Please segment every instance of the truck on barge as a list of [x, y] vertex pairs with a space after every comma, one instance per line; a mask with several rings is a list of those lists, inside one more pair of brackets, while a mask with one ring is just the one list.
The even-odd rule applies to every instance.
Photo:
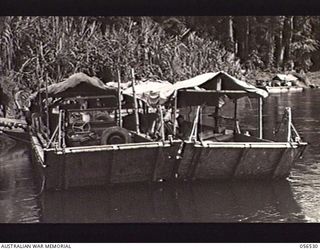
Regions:
[[[121, 91], [120, 80], [117, 88], [81, 73], [74, 74], [65, 81], [42, 88], [31, 96], [30, 118], [31, 124], [30, 133], [33, 159], [39, 181], [45, 189], [67, 189], [71, 187], [139, 182], [176, 181], [188, 181], [208, 179], [277, 179], [287, 177], [294, 162], [303, 152], [307, 144], [301, 140], [291, 121], [291, 111], [287, 109], [286, 120], [286, 137], [281, 142], [263, 139], [262, 100], [268, 96], [267, 92], [222, 72], [204, 74], [175, 84], [163, 83], [156, 88], [152, 84], [144, 83], [146, 87], [138, 88], [133, 80], [131, 88]], [[237, 101], [244, 97], [258, 99], [258, 136], [251, 136], [241, 131], [237, 117]], [[221, 101], [227, 99], [234, 103], [234, 116], [231, 120], [233, 129], [221, 129], [219, 113]], [[212, 125], [203, 124], [205, 116], [212, 117]], [[187, 120], [183, 113], [185, 109], [190, 109], [191, 119]]]

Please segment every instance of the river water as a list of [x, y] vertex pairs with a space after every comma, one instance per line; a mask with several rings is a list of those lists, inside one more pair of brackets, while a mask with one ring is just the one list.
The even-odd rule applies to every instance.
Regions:
[[[149, 185], [143, 184], [106, 187], [99, 187], [81, 188], [57, 192], [51, 191], [40, 194], [34, 184], [28, 144], [11, 140], [0, 134], [0, 223], [73, 223], [144, 222], [286, 222], [320, 222], [320, 121], [319, 117], [320, 95], [320, 90], [309, 90], [302, 93], [271, 95], [265, 102], [264, 109], [265, 135], [269, 135], [281, 119], [284, 108], [288, 106], [292, 107], [293, 119], [295, 126], [304, 140], [310, 143], [303, 157], [296, 163], [288, 180], [277, 182], [213, 182], [186, 184], [163, 184]], [[255, 113], [252, 103], [244, 101], [239, 108], [247, 111], [240, 117], [243, 121], [252, 119], [251, 113]]]

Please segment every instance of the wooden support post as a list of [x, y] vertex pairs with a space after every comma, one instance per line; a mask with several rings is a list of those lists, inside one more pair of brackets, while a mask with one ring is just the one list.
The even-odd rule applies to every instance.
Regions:
[[121, 94], [121, 85], [120, 72], [118, 68], [117, 72], [118, 80], [118, 103], [119, 119], [119, 126], [122, 127], [122, 113], [121, 96], [122, 92]]
[[301, 141], [301, 138], [298, 132], [294, 126], [292, 122], [291, 123], [291, 127], [293, 131], [295, 134], [295, 141]]
[[162, 140], [165, 140], [165, 135], [164, 124], [163, 113], [162, 109], [160, 105], [158, 105], [159, 115], [160, 113], [160, 117], [161, 129], [160, 127], [161, 131], [161, 136]]
[[259, 138], [262, 139], [263, 139], [263, 118], [262, 113], [263, 105], [263, 101], [261, 97], [259, 98], [258, 99], [258, 117], [259, 129], [258, 127], [259, 134]]
[[138, 104], [136, 96], [135, 87], [135, 81], [134, 70], [132, 67], [131, 71], [132, 81], [132, 87], [134, 103], [135, 120], [136, 122], [136, 131], [139, 135], [140, 131], [139, 120], [138, 108]]
[[215, 108], [214, 119], [215, 125], [214, 129], [214, 133], [219, 133], [219, 108], [217, 105]]
[[49, 148], [55, 137], [59, 128], [59, 126], [58, 124], [56, 128], [53, 133], [53, 134], [48, 143], [47, 148]]
[[218, 90], [218, 91], [222, 89], [222, 80], [223, 79], [219, 78], [217, 80], [216, 90]]
[[[215, 125], [214, 129], [214, 133], [219, 133], [219, 101], [218, 99], [218, 103], [216, 107], [215, 108], [214, 119]], [[216, 90], [219, 91], [222, 89], [222, 80], [223, 79], [219, 78], [217, 80]]]
[[191, 132], [188, 140], [190, 141], [194, 138], [197, 139], [198, 130], [199, 116], [200, 111], [201, 107], [202, 106], [198, 106], [197, 109], [195, 118], [193, 124]]
[[49, 108], [48, 93], [48, 89], [47, 78], [45, 81], [46, 100], [46, 118], [47, 134], [49, 139], [50, 137], [50, 130], [49, 121], [50, 123], [49, 118]]
[[61, 124], [62, 134], [62, 148], [65, 149], [66, 147], [66, 138], [65, 123], [65, 112], [66, 111], [62, 110], [62, 115], [61, 119], [62, 125]]
[[37, 132], [41, 132], [42, 134], [42, 122], [41, 115], [43, 112], [43, 106], [41, 93], [40, 89], [41, 91], [41, 82], [39, 79], [38, 86], [38, 98], [39, 112], [37, 121], [38, 119], [37, 123], [40, 125], [36, 126], [36, 128]]
[[173, 134], [174, 138], [176, 137], [177, 129], [177, 124], [178, 126], [177, 121], [177, 91], [175, 91], [174, 96], [175, 96], [174, 100], [173, 115], [174, 115], [173, 120]]
[[287, 142], [291, 142], [291, 130], [292, 118], [291, 109], [290, 107], [286, 107], [285, 109], [287, 114], [288, 120], [287, 127], [288, 131], [287, 138]]
[[62, 139], [61, 141], [62, 133], [62, 127], [61, 129], [62, 125], [61, 127], [62, 123], [62, 110], [60, 110], [59, 112], [59, 116], [58, 127], [59, 125], [58, 132], [58, 148], [61, 149], [62, 147]]
[[238, 130], [237, 126], [238, 128], [237, 119], [237, 99], [234, 99], [234, 134], [236, 134], [236, 133]]
[[200, 107], [198, 121], [197, 131], [196, 138], [197, 139], [201, 141], [202, 141], [202, 126], [203, 122], [202, 117], [203, 107]]

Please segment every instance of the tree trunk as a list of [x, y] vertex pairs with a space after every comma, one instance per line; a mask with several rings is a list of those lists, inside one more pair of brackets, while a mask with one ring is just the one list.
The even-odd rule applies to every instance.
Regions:
[[257, 45], [256, 36], [256, 32], [255, 34], [257, 22], [256, 17], [252, 16], [250, 16], [248, 20], [248, 48], [249, 54], [252, 50], [256, 50], [258, 46]]
[[282, 16], [278, 17], [276, 17], [275, 22], [275, 23], [277, 26], [275, 28], [275, 51], [276, 67], [279, 68], [283, 65], [284, 52], [283, 39], [283, 27], [284, 27], [283, 23], [284, 17]]
[[272, 16], [270, 21], [269, 19], [269, 25], [267, 33], [267, 39], [268, 43], [267, 44], [267, 55], [265, 64], [267, 68], [272, 68], [270, 67], [274, 66], [274, 61], [275, 45], [274, 28], [275, 25], [272, 19], [273, 18]]
[[249, 54], [249, 45], [250, 47], [249, 43], [250, 31], [250, 25], [249, 18], [248, 16], [244, 19], [245, 22], [244, 26], [245, 30], [245, 35], [244, 40], [245, 38], [244, 43], [245, 43], [244, 48], [244, 58], [247, 59]]
[[243, 63], [247, 59], [246, 46], [246, 17], [236, 17], [235, 19], [236, 23], [235, 28], [236, 28], [235, 32], [236, 36], [235, 38], [237, 45], [237, 55]]
[[236, 52], [235, 51], [235, 45], [234, 32], [233, 21], [233, 17], [231, 16], [227, 16], [224, 20], [223, 26], [225, 29], [223, 33], [224, 33], [225, 41], [226, 39], [225, 46], [228, 51]]
[[285, 66], [290, 60], [291, 58], [291, 47], [293, 28], [293, 16], [288, 16], [290, 17], [286, 17], [284, 24], [283, 33], [283, 47], [284, 52], [283, 62]]

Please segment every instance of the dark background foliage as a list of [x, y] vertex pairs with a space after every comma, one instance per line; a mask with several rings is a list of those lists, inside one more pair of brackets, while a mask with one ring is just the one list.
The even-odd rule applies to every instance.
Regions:
[[58, 82], [76, 72], [84, 72], [92, 76], [97, 76], [105, 82], [116, 80], [117, 70], [121, 72], [122, 81], [130, 81], [130, 67], [134, 68], [138, 79], [159, 79], [174, 82], [192, 77], [198, 74], [213, 71], [223, 70], [237, 77], [244, 77], [249, 81], [253, 79], [256, 72], [276, 72], [290, 70], [294, 70], [300, 73], [319, 70], [320, 66], [319, 58], [320, 20], [319, 16], [158, 16], [141, 16], [109, 17], [53, 16], [48, 17], [32, 16], [2, 16], [0, 20], [0, 66], [1, 84], [3, 91], [10, 97], [15, 90], [22, 89], [34, 91], [45, 82], [51, 83]]

